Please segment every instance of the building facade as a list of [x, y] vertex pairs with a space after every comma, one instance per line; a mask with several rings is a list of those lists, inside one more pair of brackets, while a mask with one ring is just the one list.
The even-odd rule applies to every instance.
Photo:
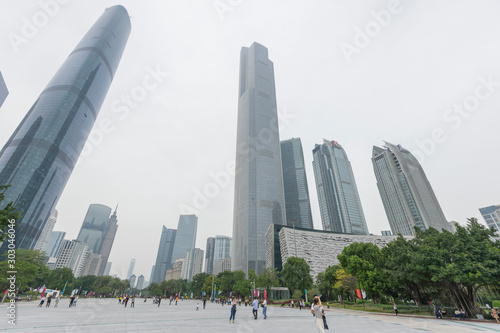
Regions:
[[105, 268], [103, 272], [103, 274], [98, 274], [98, 276], [108, 276], [110, 275], [110, 271], [112, 264], [112, 262], [107, 262], [105, 266]]
[[83, 272], [89, 252], [89, 247], [85, 244], [75, 240], [64, 240], [61, 247], [57, 260], [54, 267], [55, 269], [60, 268], [67, 267], [71, 269], [75, 277], [81, 276]]
[[232, 270], [243, 270], [247, 275], [249, 270], [253, 270], [258, 274], [265, 270], [265, 242], [264, 237], [268, 227], [272, 223], [285, 225], [286, 221], [280, 144], [278, 126], [278, 119], [273, 62], [269, 60], [267, 48], [260, 44], [254, 42], [249, 48], [243, 47], [240, 54], [240, 60], [236, 162], [233, 226]]
[[225, 258], [227, 259], [223, 259], [216, 264], [214, 266], [214, 275], [218, 275], [218, 274], [227, 270], [231, 271], [231, 259], [229, 258]]
[[230, 259], [231, 257], [232, 238], [228, 236], [224, 236], [218, 235], [215, 238], [214, 260], [214, 265], [224, 259]]
[[2, 106], [9, 93], [1, 72], [0, 70], [0, 107]]
[[479, 210], [485, 221], [487, 225], [490, 230], [492, 228], [497, 231], [500, 231], [500, 205], [493, 205], [495, 206], [490, 206], [482, 208], [479, 209]]
[[54, 209], [51, 214], [47, 222], [44, 227], [40, 236], [38, 239], [36, 244], [34, 248], [36, 250], [44, 251], [46, 252], [48, 242], [52, 234], [57, 218], [58, 213], [56, 209]]
[[136, 289], [141, 290], [145, 287], [144, 286], [145, 279], [143, 275], [140, 275], [137, 280], [137, 282]]
[[313, 229], [313, 223], [310, 203], [306, 173], [302, 146], [300, 138], [294, 138], [280, 142], [281, 150], [283, 178], [285, 202], [287, 225], [292, 226], [294, 225], [303, 228]]
[[[130, 280], [130, 279], [133, 274], [133, 273], [135, 266], [135, 259], [131, 259], [131, 260], [128, 271], [127, 275], [127, 279]], [[135, 278], [135, 275], [134, 276]]]
[[198, 219], [196, 215], [180, 215], [174, 244], [170, 266], [171, 267], [175, 261], [175, 260], [184, 258], [186, 251], [190, 250], [195, 248], [196, 238]]
[[[116, 71], [131, 29], [130, 19], [125, 7], [119, 6], [108, 7], [79, 43], [40, 95], [0, 152], [0, 185], [12, 185], [5, 191], [5, 204], [13, 202], [22, 215], [16, 227], [16, 248], [33, 249], [52, 211], [55, 207], [71, 174], [96, 119]], [[1, 251], [6, 247], [5, 241]]]
[[194, 276], [203, 272], [203, 261], [204, 251], [200, 249], [196, 248], [187, 251], [184, 258], [182, 265], [181, 278], [191, 282]]
[[106, 231], [106, 227], [110, 217], [112, 209], [110, 207], [100, 204], [91, 204], [88, 209], [78, 235], [77, 240], [88, 245], [93, 252], [100, 254], [104, 240]]
[[181, 276], [183, 265], [184, 257], [183, 259], [179, 259], [175, 261], [172, 267], [166, 271], [166, 274], [164, 278], [166, 281], [171, 280], [177, 280], [181, 278]]
[[117, 220], [117, 206], [115, 210], [109, 219], [106, 225], [105, 231], [100, 253], [102, 260], [101, 264], [98, 271], [98, 276], [108, 275], [104, 273], [110, 254], [116, 235], [118, 227]]
[[418, 160], [407, 150], [401, 146], [385, 142], [385, 148], [373, 147], [372, 161], [379, 191], [393, 235], [414, 235], [414, 226], [423, 230], [432, 227], [438, 230], [449, 230], [450, 226], [446, 219], [435, 194]]
[[90, 250], [88, 255], [86, 261], [84, 268], [82, 272], [82, 276], [88, 275], [92, 275], [96, 276], [98, 275], [98, 271], [102, 262], [102, 257], [101, 255]]
[[160, 283], [165, 279], [166, 271], [171, 268], [172, 256], [176, 235], [177, 230], [173, 229], [169, 229], [163, 226], [158, 250], [155, 264], [152, 270], [151, 282]]
[[57, 258], [59, 252], [63, 241], [66, 234], [66, 232], [57, 231], [53, 231], [49, 239], [45, 250], [49, 258]]
[[342, 233], [366, 235], [369, 233], [361, 203], [351, 164], [342, 146], [335, 141], [326, 140], [320, 145], [316, 144], [313, 150], [313, 166], [323, 228], [326, 231]]
[[213, 273], [214, 256], [215, 246], [215, 237], [210, 237], [206, 239], [208, 240], [207, 241], [205, 253], [205, 267], [204, 272], [210, 275], [214, 274]]

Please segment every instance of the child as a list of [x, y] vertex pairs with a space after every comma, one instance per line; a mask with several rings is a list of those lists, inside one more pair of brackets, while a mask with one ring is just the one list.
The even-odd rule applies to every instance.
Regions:
[[200, 310], [199, 309], [199, 303], [197, 303], [196, 307], [196, 311]]

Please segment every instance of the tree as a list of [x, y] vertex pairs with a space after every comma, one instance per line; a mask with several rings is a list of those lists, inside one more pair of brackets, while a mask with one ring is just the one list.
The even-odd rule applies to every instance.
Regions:
[[201, 296], [203, 290], [203, 286], [206, 279], [209, 275], [206, 273], [202, 273], [195, 275], [192, 280], [189, 284], [189, 290], [192, 292], [194, 297], [198, 297]]
[[66, 281], [75, 288], [81, 287], [73, 284], [75, 279], [73, 272], [70, 268], [64, 267], [62, 268], [57, 268], [51, 271], [47, 279], [46, 284], [47, 288], [60, 290], [62, 291], [65, 285]]
[[[12, 202], [9, 202], [4, 208], [0, 209], [0, 243], [7, 238], [9, 234], [6, 232], [11, 221], [17, 221], [21, 216], [19, 211], [14, 206]], [[10, 185], [0, 185], [0, 205], [5, 198], [5, 192]]]
[[205, 279], [202, 289], [206, 294], [207, 295], [209, 295], [209, 298], [213, 297], [212, 290], [213, 292], [213, 287], [218, 284], [218, 279], [213, 275], [208, 275]]
[[[80, 276], [74, 280], [74, 285], [78, 288], [83, 292], [94, 291], [98, 288], [94, 288], [94, 282], [95, 284], [98, 279], [98, 277], [93, 275], [87, 275], [83, 276]], [[99, 288], [104, 287], [108, 287], [109, 282], [107, 283], [103, 283], [99, 281]]]
[[161, 295], [162, 293], [162, 291], [158, 283], [154, 282], [147, 287], [147, 290], [153, 295]]
[[266, 268], [262, 273], [257, 276], [256, 281], [256, 286], [261, 288], [265, 288], [267, 292], [268, 296], [269, 295], [271, 286], [272, 287], [279, 286], [279, 279], [277, 273], [277, 269], [275, 268]]
[[330, 266], [323, 272], [319, 273], [316, 279], [316, 283], [320, 292], [325, 298], [327, 300], [331, 300], [333, 297], [333, 292], [334, 286], [337, 281], [335, 274], [337, 270], [342, 269], [338, 264], [334, 266]]
[[341, 303], [343, 303], [343, 298], [344, 292], [350, 292], [354, 299], [354, 291], [356, 290], [357, 284], [357, 279], [356, 277], [346, 273], [343, 269], [338, 269], [335, 274], [336, 279], [337, 281], [334, 286], [334, 288], [339, 290], [340, 292], [341, 299]]
[[313, 283], [312, 277], [310, 275], [310, 267], [304, 259], [296, 257], [289, 257], [286, 262], [281, 273], [282, 279], [285, 286], [292, 292], [298, 289], [302, 291], [311, 287], [312, 287]]
[[[10, 263], [7, 261], [0, 262], [0, 289], [5, 290], [7, 286], [9, 274], [6, 272], [14, 270], [17, 271], [16, 284], [19, 290], [22, 291], [26, 290], [30, 288], [35, 288], [43, 285], [49, 273], [49, 269], [45, 265], [45, 252], [38, 250], [33, 250], [17, 249], [15, 252], [15, 264]], [[7, 258], [9, 252], [5, 252], [2, 257]], [[10, 266], [14, 265], [14, 269]]]

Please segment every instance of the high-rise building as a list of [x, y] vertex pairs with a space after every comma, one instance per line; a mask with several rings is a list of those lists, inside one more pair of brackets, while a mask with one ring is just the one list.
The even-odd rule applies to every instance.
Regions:
[[129, 279], [130, 285], [131, 288], [135, 288], [136, 282], [136, 278], [137, 278], [135, 274], [132, 274]]
[[152, 268], [150, 275], [150, 279], [149, 280], [151, 284], [153, 282], [153, 278], [155, 269], [155, 265], [153, 265]]
[[102, 263], [102, 257], [101, 255], [97, 253], [92, 253], [94, 252], [90, 249], [89, 253], [87, 257], [85, 265], [83, 269], [82, 274], [83, 276], [88, 275], [92, 275], [97, 276], [98, 274], [98, 270], [100, 267]]
[[109, 275], [112, 264], [112, 262], [107, 262], [105, 268], [105, 269], [102, 275], [107, 276]]
[[57, 217], [58, 213], [56, 209], [54, 209], [51, 214], [47, 222], [44, 227], [40, 236], [34, 248], [36, 250], [46, 251], [46, 248], [49, 240], [52, 234], [53, 229], [57, 220]]
[[9, 93], [1, 72], [0, 70], [0, 107], [2, 106]]
[[103, 273], [106, 267], [114, 241], [118, 227], [117, 222], [117, 206], [115, 210], [109, 219], [106, 225], [105, 229], [104, 236], [100, 252], [102, 259], [101, 265], [98, 271], [98, 276], [107, 275]]
[[313, 225], [311, 209], [305, 167], [303, 151], [300, 138], [292, 138], [292, 139], [281, 141], [281, 152], [283, 175], [284, 192], [286, 212], [287, 225], [292, 226], [295, 222], [295, 226], [304, 228], [313, 229]]
[[444, 229], [449, 231], [449, 225], [440, 206], [435, 194], [418, 160], [407, 150], [401, 146], [385, 142], [385, 148], [373, 146], [372, 160], [378, 187], [393, 235], [414, 235], [414, 227], [418, 227], [422, 230], [432, 227], [438, 230]]
[[203, 257], [204, 251], [200, 249], [196, 248], [195, 249], [191, 249], [186, 252], [183, 262], [182, 261], [181, 279], [185, 279], [189, 282], [192, 281], [193, 277], [198, 274], [202, 273], [203, 265]]
[[366, 235], [368, 234], [368, 230], [351, 164], [342, 146], [335, 141], [324, 140], [322, 145], [316, 144], [313, 150], [313, 169], [315, 177], [317, 191], [322, 222], [323, 230], [339, 233]]
[[175, 261], [175, 260], [184, 258], [186, 251], [190, 250], [195, 248], [196, 238], [198, 219], [196, 215], [180, 215], [173, 249], [172, 256], [169, 269]]
[[166, 281], [173, 280], [177, 280], [181, 278], [182, 269], [184, 260], [184, 257], [183, 259], [179, 259], [175, 261], [171, 268], [166, 271], [165, 279]]
[[137, 280], [137, 282], [136, 289], [141, 290], [145, 287], [144, 286], [145, 279], [143, 275], [140, 275]]
[[492, 228], [497, 231], [500, 231], [500, 205], [492, 205], [494, 206], [483, 207], [485, 208], [480, 208], [479, 210], [485, 221], [488, 227], [488, 228]]
[[215, 238], [210, 236], [207, 240], [206, 248], [205, 253], [205, 273], [212, 275], [213, 273], [214, 258], [215, 244]]
[[[0, 185], [12, 185], [5, 192], [5, 200], [2, 205], [12, 202], [21, 213], [16, 230], [16, 248], [33, 249], [51, 213], [58, 201], [77, 161], [98, 114], [116, 71], [130, 32], [131, 27], [129, 15], [124, 7], [117, 5], [107, 9], [90, 29], [63, 64], [36, 101], [0, 152]], [[8, 242], [4, 242], [0, 252], [4, 252]]]
[[53, 231], [48, 241], [46, 248], [46, 252], [49, 258], [54, 257], [52, 258], [57, 258], [63, 241], [66, 234], [66, 232], [57, 231]]
[[216, 264], [214, 266], [214, 275], [218, 275], [218, 274], [227, 270], [231, 270], [231, 259], [229, 258], [227, 258], [220, 261]]
[[86, 261], [89, 254], [89, 247], [85, 244], [75, 240], [64, 240], [61, 247], [57, 260], [54, 267], [55, 269], [60, 268], [67, 267], [71, 269], [75, 277], [79, 277], [82, 273], [85, 266]]
[[238, 102], [238, 115], [236, 157], [236, 166], [233, 225], [232, 270], [243, 270], [247, 275], [249, 270], [253, 270], [258, 274], [264, 271], [266, 263], [265, 252], [265, 233], [271, 223], [284, 225], [286, 220], [280, 145], [278, 126], [278, 120], [273, 63], [269, 60], [267, 48], [255, 42], [248, 48], [243, 46], [240, 53], [240, 64]]
[[213, 265], [217, 264], [219, 262], [224, 259], [229, 259], [231, 258], [231, 254], [232, 238], [228, 236], [224, 236], [218, 235], [215, 238], [214, 256]]
[[79, 233], [77, 239], [79, 241], [88, 245], [91, 250], [95, 253], [100, 254], [103, 243], [105, 237], [106, 227], [110, 217], [111, 211], [112, 211], [110, 207], [100, 204], [91, 204], [88, 209]]
[[[130, 279], [133, 274], [133, 273], [135, 266], [135, 259], [132, 259], [129, 266], [127, 277], [128, 280], [130, 280]], [[135, 278], [135, 275], [134, 276]]]
[[152, 284], [152, 282], [158, 283], [162, 282], [165, 278], [166, 271], [171, 268], [172, 256], [176, 235], [177, 230], [173, 229], [169, 229], [163, 226], [159, 245], [155, 264], [153, 267], [150, 280]]

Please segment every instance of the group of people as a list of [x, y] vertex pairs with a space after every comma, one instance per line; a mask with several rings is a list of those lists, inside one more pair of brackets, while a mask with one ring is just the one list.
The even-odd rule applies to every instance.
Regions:
[[123, 304], [125, 308], [127, 306], [130, 299], [131, 303], [130, 307], [135, 307], [135, 296], [129, 296], [125, 295], [124, 297], [120, 296], [118, 300], [119, 304]]
[[[42, 307], [45, 302], [46, 306], [46, 307], [50, 307], [51, 302], [53, 298], [53, 295], [49, 295], [48, 297], [44, 296], [42, 297], [38, 306], [38, 307]], [[59, 302], [61, 298], [60, 294], [59, 296], [56, 297], [55, 303], [54, 307], [58, 307]]]
[[[255, 320], [259, 319], [258, 318], [258, 313], [259, 307], [262, 307], [262, 312], [265, 320], [266, 318], [267, 320], [267, 300], [264, 299], [261, 303], [259, 299], [255, 298], [252, 302], [251, 304], [252, 308], [252, 312]], [[237, 310], [237, 306], [240, 305], [241, 307], [241, 299], [237, 299], [233, 298], [234, 299], [229, 299], [230, 309], [230, 314], [229, 323], [235, 323], [235, 318]], [[245, 299], [245, 304], [247, 304], [247, 302]]]

